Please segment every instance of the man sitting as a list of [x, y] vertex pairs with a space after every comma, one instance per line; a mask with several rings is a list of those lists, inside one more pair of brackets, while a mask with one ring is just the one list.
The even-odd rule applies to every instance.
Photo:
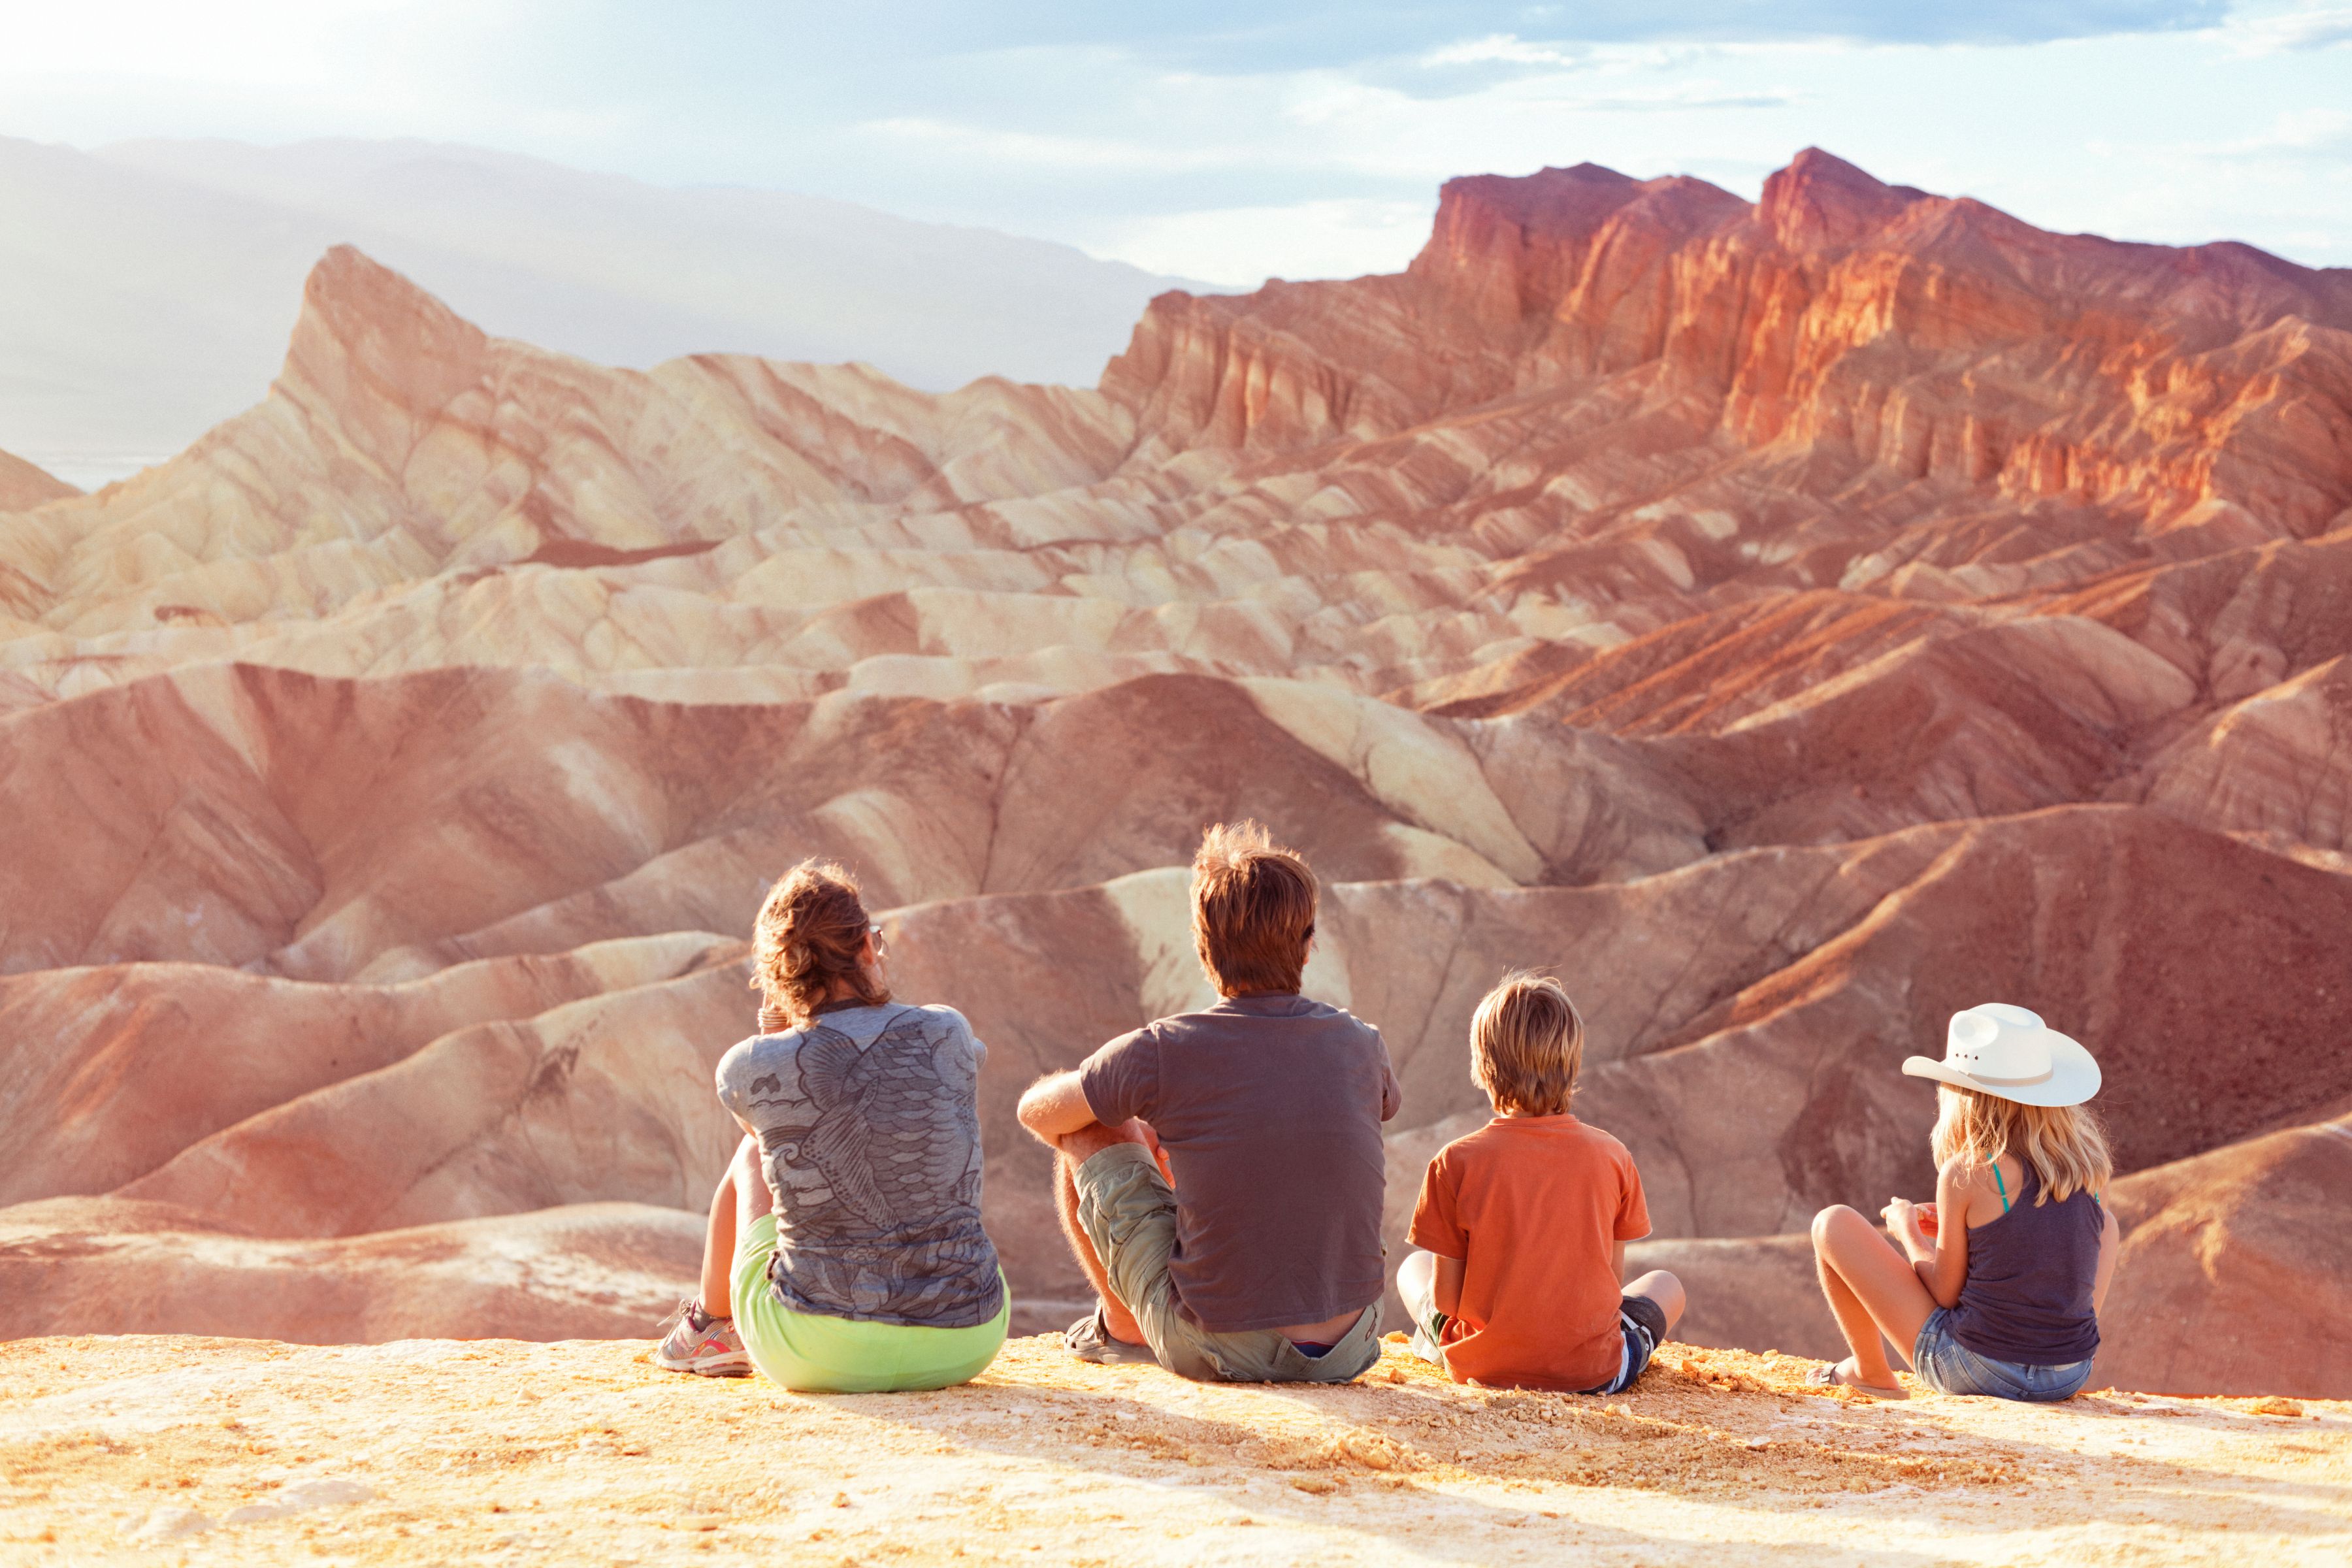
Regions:
[[1102, 1304], [1066, 1336], [1076, 1353], [1095, 1361], [1151, 1360], [1194, 1381], [1348, 1382], [1377, 1362], [1384, 1167], [1381, 1123], [1397, 1114], [1401, 1097], [1379, 1031], [1347, 1013], [1298, 994], [1316, 926], [1318, 884], [1301, 856], [1273, 846], [1264, 826], [1245, 823], [1209, 828], [1193, 863], [1192, 922], [1197, 953], [1222, 999], [1208, 1010], [1161, 1019], [1104, 1045], [1076, 1070], [1040, 1079], [1021, 1100], [1022, 1123], [1058, 1150], [1057, 1196], [1065, 1230]]

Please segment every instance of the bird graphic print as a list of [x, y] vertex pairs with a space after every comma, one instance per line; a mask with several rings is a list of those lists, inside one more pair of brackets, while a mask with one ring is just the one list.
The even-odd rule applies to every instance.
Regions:
[[720, 1063], [721, 1098], [756, 1130], [776, 1204], [780, 1245], [770, 1273], [782, 1304], [795, 1310], [864, 1320], [935, 1326], [968, 1326], [994, 1315], [1003, 1289], [995, 1252], [979, 1221], [982, 1155], [975, 1089], [984, 1049], [952, 1009], [857, 1008], [827, 1016], [793, 1033], [746, 1041]]

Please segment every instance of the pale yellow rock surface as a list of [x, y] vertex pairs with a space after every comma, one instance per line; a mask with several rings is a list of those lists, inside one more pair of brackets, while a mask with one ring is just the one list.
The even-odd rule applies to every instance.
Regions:
[[475, 1562], [519, 1556], [583, 1562], [1337, 1563], [1576, 1562], [1708, 1565], [1854, 1561], [2014, 1564], [2339, 1563], [2352, 1548], [2352, 1406], [2315, 1401], [2164, 1399], [2108, 1391], [2051, 1408], [1928, 1395], [1881, 1405], [1809, 1392], [1799, 1361], [1668, 1346], [1638, 1387], [1615, 1400], [1462, 1389], [1395, 1348], [1362, 1385], [1333, 1389], [1193, 1386], [1155, 1369], [1086, 1367], [1049, 1340], [1015, 1340], [973, 1385], [924, 1395], [794, 1396], [760, 1379], [704, 1381], [650, 1368], [641, 1344], [417, 1341], [367, 1347], [299, 1348], [253, 1341], [121, 1338], [28, 1340], [0, 1349], [0, 1447], [7, 1464], [0, 1548], [11, 1563]]

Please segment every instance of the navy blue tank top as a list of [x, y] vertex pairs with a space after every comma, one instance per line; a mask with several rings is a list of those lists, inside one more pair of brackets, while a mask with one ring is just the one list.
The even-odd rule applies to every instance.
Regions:
[[1958, 1343], [1982, 1356], [2016, 1364], [2037, 1366], [2064, 1365], [2092, 1359], [2100, 1342], [2092, 1299], [2105, 1215], [2097, 1199], [2079, 1190], [2062, 1202], [2036, 1205], [2040, 1178], [2031, 1162], [2022, 1162], [2022, 1174], [2006, 1214], [1968, 1232], [1968, 1271], [1948, 1326]]

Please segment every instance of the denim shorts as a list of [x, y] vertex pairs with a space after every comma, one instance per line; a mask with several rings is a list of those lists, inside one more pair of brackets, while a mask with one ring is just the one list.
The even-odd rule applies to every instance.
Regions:
[[2094, 1365], [2090, 1360], [2048, 1367], [2016, 1363], [1983, 1356], [1960, 1344], [1950, 1331], [1950, 1310], [1939, 1308], [1929, 1316], [1918, 1334], [1914, 1352], [1915, 1369], [1921, 1381], [1937, 1393], [1957, 1395], [1983, 1395], [2026, 1402], [2061, 1402], [2072, 1397], [2088, 1382]]

